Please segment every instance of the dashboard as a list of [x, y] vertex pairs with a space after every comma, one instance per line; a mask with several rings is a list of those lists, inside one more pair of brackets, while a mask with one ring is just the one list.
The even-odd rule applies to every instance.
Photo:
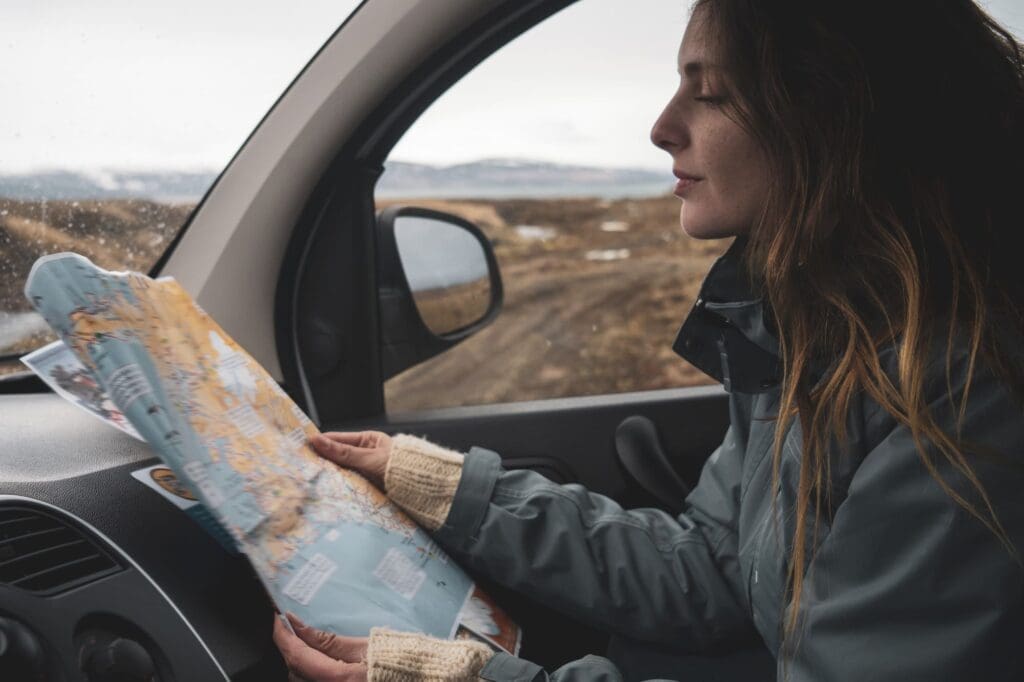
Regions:
[[273, 610], [263, 588], [246, 561], [226, 549], [191, 518], [162, 496], [133, 477], [132, 472], [158, 462], [147, 445], [106, 425], [53, 394], [0, 395], [0, 680], [114, 681], [143, 680], [177, 681], [286, 679], [285, 668], [270, 638]]

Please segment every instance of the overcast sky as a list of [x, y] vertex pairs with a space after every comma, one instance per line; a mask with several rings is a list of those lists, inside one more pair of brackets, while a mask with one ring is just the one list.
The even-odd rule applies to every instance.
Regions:
[[[182, 0], [152, 4], [135, 0], [4, 0], [0, 7], [0, 85], [0, 173], [44, 168], [183, 169], [220, 170], [290, 81], [356, 5], [358, 0], [307, 0], [275, 3], [246, 0]], [[688, 14], [689, 0], [582, 0], [507, 46], [459, 84], [426, 113], [395, 150], [393, 158], [439, 164], [453, 163], [487, 157], [522, 157], [563, 162], [665, 169], [665, 158], [646, 139], [651, 124], [676, 84], [674, 56]], [[1024, 35], [1024, 1], [992, 0], [982, 3], [1019, 36]]]

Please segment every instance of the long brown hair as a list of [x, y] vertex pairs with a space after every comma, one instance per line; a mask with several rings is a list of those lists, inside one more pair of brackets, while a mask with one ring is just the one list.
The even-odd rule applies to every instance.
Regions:
[[[969, 459], [978, 452], [958, 439], [972, 379], [981, 362], [1003, 377], [1018, 398], [1024, 395], [1024, 370], [1013, 357], [1016, 351], [994, 331], [1002, 326], [1024, 334], [1021, 195], [1024, 191], [1024, 68], [1020, 43], [970, 0], [919, 0], [840, 2], [809, 0], [698, 0], [696, 7], [723, 63], [728, 111], [761, 143], [769, 163], [770, 195], [744, 249], [744, 264], [775, 320], [784, 368], [773, 453], [773, 491], [777, 488], [783, 440], [794, 417], [800, 421], [803, 448], [788, 585], [791, 606], [783, 634], [788, 638], [797, 630], [801, 588], [814, 554], [804, 538], [830, 508], [830, 441], [844, 441], [847, 412], [859, 394], [874, 400], [910, 431], [924, 466], [956, 503], [988, 527], [1013, 555], [1017, 555]], [[944, 341], [947, 397], [958, 415], [956, 434], [940, 428], [925, 399], [925, 382], [936, 341]], [[966, 382], [959, 404], [953, 404], [953, 347], [966, 354]], [[879, 352], [894, 346], [899, 367], [892, 377], [883, 367]], [[939, 472], [938, 462], [968, 483], [957, 488]]]

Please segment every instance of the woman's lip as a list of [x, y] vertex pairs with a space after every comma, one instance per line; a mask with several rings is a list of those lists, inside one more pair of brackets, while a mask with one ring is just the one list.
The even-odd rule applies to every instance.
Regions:
[[673, 193], [677, 196], [681, 197], [688, 190], [701, 181], [700, 179], [694, 178], [683, 178], [678, 180]]

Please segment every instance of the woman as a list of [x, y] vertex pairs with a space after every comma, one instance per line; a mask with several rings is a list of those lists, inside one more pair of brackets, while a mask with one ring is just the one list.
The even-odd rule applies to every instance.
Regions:
[[[680, 86], [652, 130], [652, 141], [672, 155], [683, 228], [692, 238], [738, 237], [709, 274], [675, 345], [681, 355], [723, 382], [730, 394], [731, 426], [677, 519], [655, 510], [622, 510], [611, 500], [525, 472], [502, 472], [497, 455], [477, 450], [465, 457], [409, 436], [328, 433], [314, 443], [320, 455], [368, 475], [465, 564], [608, 631], [681, 651], [697, 651], [755, 628], [778, 661], [779, 679], [1024, 679], [1024, 571], [1018, 551], [1024, 540], [1024, 358], [1024, 280], [1017, 271], [1023, 222], [1018, 192], [1024, 189], [1024, 70], [1019, 44], [969, 0], [836, 3], [805, 0], [699, 0], [679, 51]], [[276, 624], [275, 639], [293, 670], [308, 679], [532, 679], [540, 668], [476, 645], [374, 630], [368, 641], [298, 628], [298, 638]], [[590, 656], [554, 672], [552, 679], [618, 679], [610, 661]]]

